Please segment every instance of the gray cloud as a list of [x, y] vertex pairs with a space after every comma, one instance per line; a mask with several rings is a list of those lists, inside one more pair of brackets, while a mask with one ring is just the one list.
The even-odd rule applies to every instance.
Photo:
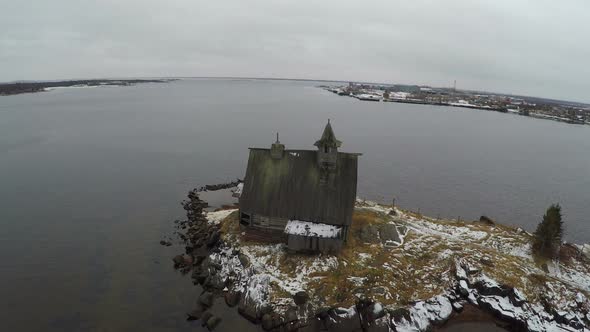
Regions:
[[278, 0], [274, 1], [244, 0], [210, 1], [182, 0], [155, 1], [151, 0], [106, 0], [12, 1], [0, 0], [0, 80], [143, 76], [251, 76], [354, 80], [424, 84], [447, 86], [456, 79], [459, 87], [589, 101], [588, 86], [590, 47], [586, 37], [590, 32], [590, 3], [584, 0], [547, 1], [543, 0], [499, 0], [491, 2], [465, 0], [303, 1]]

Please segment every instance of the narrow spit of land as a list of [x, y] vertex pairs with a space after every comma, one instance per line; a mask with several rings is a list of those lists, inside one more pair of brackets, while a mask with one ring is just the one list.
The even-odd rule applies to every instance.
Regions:
[[89, 80], [74, 80], [56, 81], [34, 82], [24, 82], [0, 83], [0, 96], [12, 95], [28, 93], [34, 93], [47, 91], [55, 88], [76, 87], [88, 87], [111, 86], [127, 86], [145, 83], [167, 83], [174, 80], [170, 79], [125, 79], [121, 80], [111, 79], [91, 79]]

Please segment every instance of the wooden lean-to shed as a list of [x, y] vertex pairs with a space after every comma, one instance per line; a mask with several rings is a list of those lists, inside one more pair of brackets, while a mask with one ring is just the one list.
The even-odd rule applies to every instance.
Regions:
[[352, 214], [356, 197], [358, 157], [361, 154], [338, 152], [341, 142], [336, 139], [329, 121], [320, 139], [315, 144], [318, 150], [288, 150], [277, 140], [270, 149], [258, 148], [251, 148], [242, 190], [239, 200], [240, 210], [240, 223], [250, 238], [265, 241], [286, 241], [290, 250], [308, 252], [335, 252], [339, 250], [346, 239], [352, 220]]

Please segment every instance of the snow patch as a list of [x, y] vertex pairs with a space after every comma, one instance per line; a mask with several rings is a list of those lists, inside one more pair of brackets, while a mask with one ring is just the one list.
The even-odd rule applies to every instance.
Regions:
[[338, 226], [330, 225], [321, 223], [317, 223], [295, 220], [289, 220], [286, 226], [284, 231], [286, 234], [325, 238], [339, 238], [342, 229]]
[[228, 216], [235, 211], [237, 211], [237, 209], [231, 209], [227, 210], [222, 210], [210, 212], [207, 213], [206, 216], [207, 219], [209, 224], [218, 224]]

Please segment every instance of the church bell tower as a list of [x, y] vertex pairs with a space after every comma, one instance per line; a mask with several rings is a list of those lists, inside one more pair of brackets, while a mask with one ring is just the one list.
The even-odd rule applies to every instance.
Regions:
[[321, 137], [314, 145], [318, 148], [317, 154], [317, 158], [318, 164], [322, 169], [330, 171], [336, 169], [338, 154], [338, 148], [341, 146], [342, 142], [336, 139], [335, 135], [329, 120], [328, 121]]

